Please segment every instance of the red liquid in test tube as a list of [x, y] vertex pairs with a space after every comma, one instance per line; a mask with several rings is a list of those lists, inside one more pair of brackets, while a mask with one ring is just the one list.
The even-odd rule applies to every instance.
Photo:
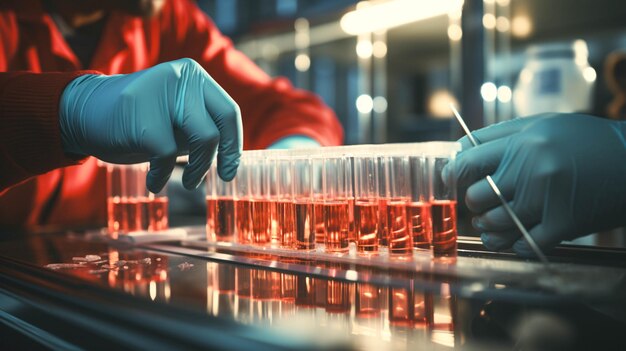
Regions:
[[411, 234], [407, 227], [406, 202], [408, 201], [391, 199], [386, 203], [387, 221], [388, 245], [390, 254], [403, 254], [401, 255], [411, 254], [413, 247]]
[[266, 244], [270, 243], [271, 235], [272, 203], [268, 200], [261, 200], [253, 199], [249, 201], [251, 220], [251, 228], [250, 233], [252, 244]]
[[324, 205], [321, 200], [316, 200], [314, 203], [314, 207], [315, 229], [315, 242], [319, 244], [324, 244], [325, 240], [324, 216]]
[[457, 257], [457, 240], [456, 217], [456, 201], [448, 200], [438, 200], [431, 203], [432, 221], [433, 239], [432, 241], [433, 245], [434, 257]]
[[126, 232], [130, 230], [136, 230], [137, 226], [137, 217], [136, 213], [137, 208], [136, 201], [131, 201], [124, 198], [114, 197], [110, 197], [107, 202], [108, 210], [108, 228], [110, 232]]
[[239, 199], [235, 201], [235, 206], [236, 224], [238, 240], [239, 243], [247, 244], [252, 242], [252, 217], [250, 207], [250, 199]]
[[379, 215], [378, 230], [378, 236], [379, 245], [385, 247], [388, 245], [388, 220], [387, 207], [388, 199], [382, 198], [378, 200]]
[[348, 212], [349, 222], [349, 241], [351, 242], [355, 242], [355, 244], [357, 240], [355, 227], [354, 212], [354, 206], [355, 202], [353, 197], [348, 200], [349, 206]]
[[156, 197], [148, 200], [147, 205], [147, 209], [149, 220], [148, 230], [155, 231], [165, 230], [169, 228], [168, 219], [168, 202], [169, 202], [167, 197]]
[[347, 252], [349, 243], [349, 218], [348, 214], [349, 210], [349, 204], [347, 200], [338, 200], [335, 202], [325, 202], [322, 207], [323, 221], [326, 237], [325, 244], [325, 250], [328, 252]]
[[378, 239], [379, 209], [378, 202], [375, 200], [356, 200], [354, 209], [355, 223], [355, 227], [357, 235], [357, 252], [368, 253], [378, 252]]
[[296, 201], [295, 206], [295, 236], [294, 245], [297, 250], [313, 250], [315, 247], [315, 234], [313, 210], [313, 204], [310, 202], [300, 202]]
[[419, 249], [430, 250], [432, 236], [431, 217], [431, 206], [429, 203], [419, 202], [408, 203], [406, 207], [407, 213], [407, 221], [413, 240], [413, 247]]
[[119, 198], [109, 198], [107, 202], [108, 210], [108, 226], [110, 230], [115, 231], [129, 232], [132, 231], [149, 230], [153, 231], [164, 230], [168, 228], [168, 200], [166, 197], [158, 198], [138, 197], [140, 198]]
[[295, 204], [288, 200], [281, 200], [277, 202], [277, 224], [279, 236], [280, 246], [284, 248], [292, 248], [294, 243], [295, 223]]
[[207, 232], [212, 236], [214, 240], [223, 241], [230, 241], [235, 231], [235, 200], [229, 197], [227, 198], [207, 198]]

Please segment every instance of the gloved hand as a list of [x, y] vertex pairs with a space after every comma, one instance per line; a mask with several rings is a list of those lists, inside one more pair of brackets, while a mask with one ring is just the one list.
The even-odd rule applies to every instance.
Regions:
[[103, 75], [84, 75], [73, 80], [64, 90], [60, 104], [60, 120], [62, 139], [65, 152], [80, 155], [91, 155], [110, 163], [134, 163], [150, 161], [150, 170], [147, 176], [147, 188], [156, 193], [162, 189], [174, 168], [176, 156], [189, 152], [189, 163], [184, 167], [183, 182], [186, 189], [196, 188], [209, 169], [219, 145], [218, 157], [218, 171], [221, 179], [230, 180], [235, 176], [243, 143], [241, 118], [239, 107], [232, 99], [208, 74], [199, 64], [189, 58], [160, 64], [151, 68], [131, 74], [107, 76]]
[[626, 224], [626, 123], [577, 114], [545, 114], [501, 123], [473, 132], [481, 145], [473, 148], [466, 137], [460, 139], [464, 149], [443, 173], [451, 182], [455, 176], [460, 192], [467, 188], [465, 201], [469, 209], [478, 215], [473, 220], [474, 227], [483, 233], [480, 238], [488, 249], [501, 250], [512, 247], [521, 256], [530, 257], [534, 255], [485, 179], [486, 175], [491, 175], [516, 214], [542, 249], [548, 250], [560, 242], [598, 231], [607, 230]]

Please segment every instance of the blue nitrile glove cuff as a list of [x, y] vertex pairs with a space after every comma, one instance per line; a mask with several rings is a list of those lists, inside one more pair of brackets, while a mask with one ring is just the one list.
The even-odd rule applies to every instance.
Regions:
[[268, 149], [292, 149], [311, 148], [320, 147], [320, 144], [315, 140], [307, 136], [299, 135], [293, 135], [281, 139], [277, 141], [268, 147]]

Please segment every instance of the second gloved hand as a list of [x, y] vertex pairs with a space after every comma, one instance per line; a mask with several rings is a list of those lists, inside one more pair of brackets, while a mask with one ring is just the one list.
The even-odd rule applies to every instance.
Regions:
[[184, 169], [183, 184], [188, 189], [198, 186], [211, 164], [219, 145], [218, 160], [218, 172], [223, 179], [230, 180], [235, 176], [242, 148], [242, 128], [239, 107], [232, 99], [208, 74], [199, 64], [190, 59], [182, 59], [155, 66], [132, 74], [108, 76], [100, 75], [86, 75], [76, 78], [66, 88], [60, 101], [60, 120], [63, 145], [66, 152], [79, 155], [90, 155], [111, 163], [134, 163], [150, 161], [150, 171], [147, 177], [147, 186], [150, 191], [157, 192], [165, 185], [175, 165], [176, 156], [189, 153], [189, 162]]
[[568, 240], [590, 233], [614, 228], [626, 224], [626, 124], [585, 115], [573, 114], [547, 114], [508, 121], [479, 130], [472, 133], [481, 144], [472, 148], [467, 139], [462, 137], [463, 151], [445, 172], [456, 178], [460, 190], [466, 189], [466, 204], [471, 211], [477, 214], [473, 222], [474, 227], [483, 232], [481, 237], [486, 247], [493, 250], [500, 250], [512, 247], [519, 255], [533, 256], [532, 251], [484, 178], [490, 174], [516, 214], [542, 249], [548, 250], [563, 240]]

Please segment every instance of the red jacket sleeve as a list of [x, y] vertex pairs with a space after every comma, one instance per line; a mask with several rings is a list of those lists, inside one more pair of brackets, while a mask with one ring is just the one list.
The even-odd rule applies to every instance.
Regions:
[[64, 153], [62, 147], [59, 124], [59, 100], [66, 85], [76, 77], [87, 72], [53, 73], [44, 73], [10, 72], [0, 74], [0, 194], [12, 185], [16, 184], [32, 176], [45, 173], [53, 169], [70, 165], [77, 164], [78, 161], [67, 157]]
[[167, 2], [161, 17], [162, 44], [160, 61], [167, 61], [186, 56], [198, 61], [207, 71], [233, 98], [241, 107], [244, 130], [244, 146], [248, 149], [264, 148], [284, 137], [291, 135], [304, 135], [314, 139], [323, 145], [340, 145], [343, 140], [343, 130], [333, 111], [312, 93], [294, 89], [286, 78], [271, 79], [254, 63], [234, 48], [231, 41], [222, 35], [210, 19], [189, 0]]

